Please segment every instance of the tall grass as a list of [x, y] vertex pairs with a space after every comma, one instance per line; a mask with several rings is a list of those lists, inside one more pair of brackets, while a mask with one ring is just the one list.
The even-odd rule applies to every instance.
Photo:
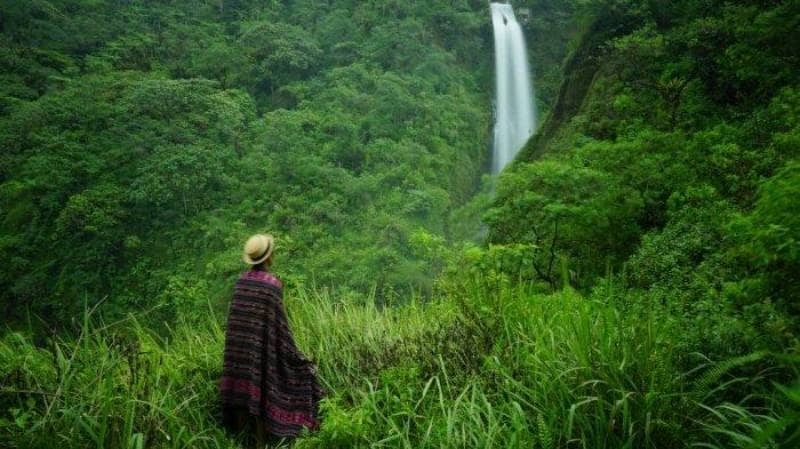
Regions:
[[199, 327], [177, 326], [170, 338], [161, 338], [144, 329], [133, 317], [126, 321], [127, 329], [103, 329], [102, 325], [92, 325], [88, 316], [80, 334], [75, 341], [52, 340], [45, 348], [37, 348], [20, 333], [8, 333], [0, 342], [0, 356], [2, 360], [3, 404], [8, 406], [11, 417], [5, 416], [2, 430], [5, 440], [19, 447], [66, 447], [99, 448], [116, 447], [133, 448], [157, 446], [167, 448], [202, 447], [235, 447], [235, 443], [225, 438], [214, 420], [215, 385], [211, 380], [219, 373], [222, 331], [212, 320]]
[[[326, 291], [297, 290], [287, 296], [287, 308], [299, 346], [318, 363], [321, 380], [327, 391], [322, 430], [291, 443], [298, 448], [390, 447], [395, 448], [594, 448], [775, 447], [790, 440], [797, 423], [796, 389], [776, 390], [770, 382], [796, 373], [797, 360], [780, 360], [768, 353], [747, 354], [736, 360], [713, 362], [696, 355], [691, 369], [680, 368], [688, 355], [676, 353], [674, 341], [681, 329], [650, 314], [626, 315], [607, 298], [585, 297], [569, 290], [550, 295], [532, 294], [525, 286], [501, 283], [465, 285], [429, 303], [413, 300], [398, 306], [378, 308], [370, 297], [338, 297]], [[224, 433], [217, 421], [216, 383], [221, 371], [223, 318], [207, 313], [173, 325], [167, 338], [152, 333], [134, 318], [108, 327], [87, 314], [80, 336], [71, 340], [54, 339], [38, 346], [22, 333], [9, 332], [0, 339], [0, 444], [11, 447], [238, 448], [241, 441]]]

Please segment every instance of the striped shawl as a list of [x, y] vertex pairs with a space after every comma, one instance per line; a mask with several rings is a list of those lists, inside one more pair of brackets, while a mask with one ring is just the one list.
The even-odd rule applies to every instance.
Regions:
[[296, 346], [289, 327], [282, 300], [282, 282], [271, 274], [261, 271], [246, 271], [237, 280], [229, 312], [224, 352], [223, 375], [219, 386], [222, 404], [223, 419], [224, 423], [232, 423], [237, 410], [246, 410], [251, 415], [261, 420], [267, 432], [280, 437], [297, 436], [304, 426], [314, 431], [319, 427], [318, 404], [323, 392], [316, 379], [316, 368]]

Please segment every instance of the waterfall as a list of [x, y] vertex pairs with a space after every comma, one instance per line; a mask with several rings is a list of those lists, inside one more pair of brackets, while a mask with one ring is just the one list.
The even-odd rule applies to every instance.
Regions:
[[490, 3], [494, 31], [496, 76], [496, 118], [494, 132], [493, 157], [492, 173], [497, 174], [511, 161], [533, 133], [536, 126], [536, 118], [533, 106], [532, 86], [523, 33], [510, 4]]

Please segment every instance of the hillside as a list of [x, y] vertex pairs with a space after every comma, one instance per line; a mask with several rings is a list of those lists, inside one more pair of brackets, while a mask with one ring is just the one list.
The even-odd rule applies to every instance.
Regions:
[[669, 6], [637, 6], [623, 2], [597, 3], [593, 22], [565, 64], [565, 76], [551, 118], [523, 150], [516, 164], [500, 177], [497, 196], [487, 216], [490, 243], [512, 247], [514, 253], [532, 254], [532, 267], [523, 276], [552, 284], [560, 276], [559, 263], [569, 267], [571, 285], [587, 291], [608, 281], [622, 284], [630, 301], [641, 306], [667, 306], [670, 315], [679, 314], [700, 320], [689, 327], [697, 336], [697, 349], [708, 354], [710, 342], [716, 342], [715, 355], [731, 355], [743, 350], [723, 335], [736, 332], [739, 345], [773, 348], [795, 344], [798, 329], [796, 236], [798, 132], [798, 93], [800, 54], [784, 39], [796, 35], [800, 10], [794, 2], [775, 2], [770, 8], [743, 2], [682, 2]]
[[221, 302], [238, 267], [238, 243], [255, 231], [273, 232], [281, 243], [283, 275], [293, 282], [337, 286], [346, 291], [377, 291], [379, 299], [430, 289], [439, 261], [428, 245], [461, 239], [449, 217], [475, 192], [488, 156], [490, 121], [491, 34], [482, 4], [350, 2], [311, 6], [292, 2], [179, 2], [163, 4], [56, 1], [11, 3], [3, 6], [0, 109], [0, 202], [3, 206], [1, 255], [8, 262], [0, 275], [0, 301], [7, 316], [22, 317], [27, 310], [64, 325], [81, 313], [84, 297], [91, 304], [109, 295], [102, 311], [119, 315], [158, 306], [157, 322], [197, 306], [171, 294], [190, 285], [196, 293]]

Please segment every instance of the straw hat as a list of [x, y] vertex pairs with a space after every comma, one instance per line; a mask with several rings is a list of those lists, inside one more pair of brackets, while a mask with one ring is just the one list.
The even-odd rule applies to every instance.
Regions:
[[269, 234], [256, 234], [248, 239], [244, 247], [243, 256], [243, 261], [248, 264], [253, 265], [257, 265], [261, 263], [271, 256], [275, 245], [273, 236]]

